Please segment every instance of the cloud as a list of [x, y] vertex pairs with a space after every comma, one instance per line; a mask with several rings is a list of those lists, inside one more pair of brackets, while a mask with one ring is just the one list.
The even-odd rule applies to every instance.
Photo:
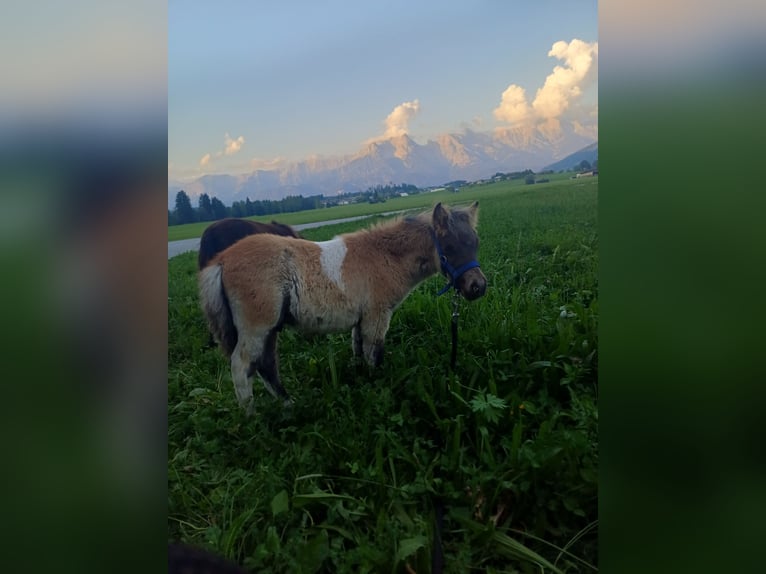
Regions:
[[[564, 61], [565, 66], [555, 66], [553, 72], [547, 77], [544, 86], [538, 90], [532, 105], [537, 115], [545, 119], [558, 119], [566, 110], [569, 106], [571, 101], [582, 95], [582, 86], [592, 69], [598, 71], [593, 66], [598, 56], [598, 43], [589, 44], [575, 38], [568, 44], [563, 41], [556, 42], [547, 55]], [[593, 78], [596, 74], [590, 74]]]
[[513, 83], [502, 94], [501, 103], [493, 112], [497, 120], [516, 126], [533, 124], [548, 131], [557, 131], [560, 127], [560, 121], [576, 101], [582, 96], [583, 90], [597, 80], [598, 64], [598, 42], [589, 43], [574, 38], [571, 42], [559, 41], [554, 43], [547, 55], [561, 61], [564, 65], [556, 65], [543, 84], [537, 91], [533, 101], [529, 104], [525, 89]]
[[240, 151], [245, 143], [245, 139], [243, 135], [233, 139], [227, 131], [224, 136], [224, 148], [212, 154], [207, 152], [199, 161], [199, 167], [205, 169], [203, 168], [211, 167], [212, 160], [215, 158], [222, 158], [224, 155], [229, 156], [234, 155]]
[[271, 159], [253, 158], [248, 162], [248, 168], [255, 170], [273, 170], [278, 169], [286, 165], [287, 161], [284, 157], [276, 157]]
[[408, 102], [405, 102], [395, 107], [393, 111], [388, 115], [385, 121], [386, 129], [383, 135], [384, 140], [394, 137], [407, 134], [410, 120], [419, 112], [420, 108], [419, 99]]
[[235, 154], [240, 151], [245, 142], [244, 136], [239, 136], [238, 138], [234, 139], [231, 138], [227, 132], [225, 135], [225, 146], [224, 153], [227, 155], [231, 155]]
[[469, 121], [461, 121], [459, 124], [461, 130], [466, 131], [477, 130], [481, 130], [484, 124], [484, 119], [480, 116], [475, 116]]
[[575, 133], [592, 139], [598, 139], [598, 126], [591, 124], [583, 124], [575, 119], [572, 123], [573, 127]]
[[498, 120], [507, 122], [511, 124], [520, 124], [527, 123], [531, 118], [532, 111], [527, 101], [525, 90], [521, 87], [512, 83], [503, 93], [500, 105], [494, 111], [494, 115]]
[[420, 104], [418, 98], [414, 100], [402, 103], [396, 106], [384, 121], [385, 127], [383, 134], [368, 139], [363, 143], [369, 144], [386, 140], [409, 133], [409, 124], [411, 121], [420, 110]]
[[420, 110], [420, 104], [418, 99], [403, 103], [395, 107], [385, 120], [385, 130], [383, 134], [366, 140], [365, 144], [386, 140], [409, 133], [409, 124], [412, 119]]

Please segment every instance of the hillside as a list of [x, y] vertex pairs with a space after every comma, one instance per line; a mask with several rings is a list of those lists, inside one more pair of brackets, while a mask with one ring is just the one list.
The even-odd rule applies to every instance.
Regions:
[[560, 171], [566, 171], [571, 170], [581, 162], [585, 160], [592, 164], [596, 160], [598, 159], [598, 142], [595, 142], [587, 146], [544, 168], [545, 170]]

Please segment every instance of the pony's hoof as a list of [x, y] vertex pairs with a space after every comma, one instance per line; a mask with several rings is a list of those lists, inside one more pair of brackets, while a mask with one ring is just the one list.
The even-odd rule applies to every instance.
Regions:
[[281, 420], [284, 422], [290, 422], [294, 421], [296, 415], [294, 407], [294, 402], [291, 398], [283, 399], [283, 407], [281, 410]]

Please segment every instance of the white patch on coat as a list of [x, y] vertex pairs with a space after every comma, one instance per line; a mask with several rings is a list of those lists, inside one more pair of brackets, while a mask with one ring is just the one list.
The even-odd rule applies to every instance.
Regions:
[[342, 277], [342, 266], [347, 252], [347, 248], [343, 239], [338, 237], [331, 240], [317, 243], [321, 250], [320, 261], [324, 274], [340, 288], [345, 289]]

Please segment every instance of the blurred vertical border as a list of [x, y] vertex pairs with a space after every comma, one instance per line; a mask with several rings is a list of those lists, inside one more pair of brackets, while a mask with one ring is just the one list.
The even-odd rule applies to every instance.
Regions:
[[[141, 0], [129, 3], [88, 1], [27, 3], [5, 1], [0, 26], [0, 204], [1, 326], [0, 401], [3, 513], [0, 571], [139, 572], [166, 567], [166, 314], [167, 10], [165, 4]], [[761, 445], [765, 263], [763, 153], [766, 148], [766, 6], [754, 0], [711, 1], [604, 0], [600, 3], [601, 354], [601, 567], [604, 572], [749, 572], [763, 562], [757, 554], [764, 532], [766, 470]]]
[[766, 530], [766, 464], [762, 448], [764, 389], [764, 343], [766, 266], [764, 155], [766, 140], [766, 4], [747, 0], [674, 2], [608, 0], [600, 3], [600, 288], [602, 316], [600, 323], [600, 565], [604, 572], [724, 572], [761, 570], [759, 547]]
[[166, 440], [167, 268], [166, 264], [167, 96], [167, 5], [143, 0], [128, 3], [83, 1], [33, 3], [5, 1], [0, 18], [0, 221], [1, 390], [0, 411], [3, 513], [0, 571], [132, 572], [166, 568]]

